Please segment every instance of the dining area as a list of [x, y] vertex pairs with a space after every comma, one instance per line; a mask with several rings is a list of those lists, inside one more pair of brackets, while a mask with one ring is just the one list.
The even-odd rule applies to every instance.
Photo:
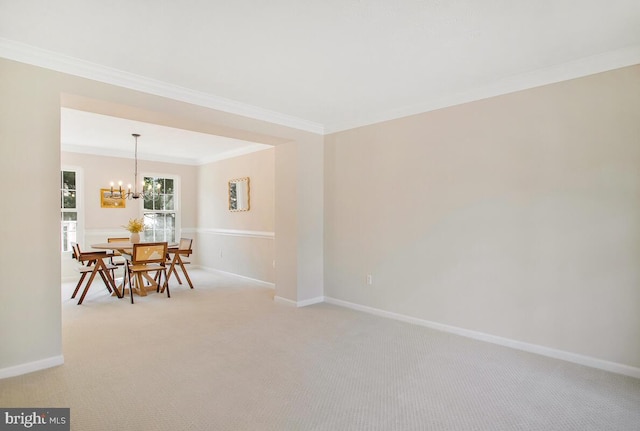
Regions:
[[88, 249], [81, 248], [78, 243], [72, 243], [72, 257], [77, 263], [77, 270], [79, 277], [70, 299], [74, 299], [80, 294], [77, 304], [82, 305], [91, 287], [98, 288], [101, 283], [107, 294], [118, 299], [129, 297], [130, 303], [134, 304], [134, 295], [144, 297], [153, 292], [171, 297], [170, 287], [172, 278], [179, 285], [183, 284], [180, 272], [191, 289], [195, 288], [186, 267], [190, 262], [188, 258], [193, 254], [193, 238], [180, 238], [179, 242], [157, 241], [146, 241], [132, 242], [130, 238], [121, 238], [109, 237], [106, 242], [91, 243]]
[[[61, 282], [74, 282], [74, 291], [63, 296], [74, 304], [86, 304], [95, 292], [136, 303], [139, 299], [160, 294], [169, 299], [178, 288], [194, 289], [197, 283], [190, 272], [190, 268], [204, 269], [208, 274], [219, 271], [261, 281], [269, 285], [275, 285], [275, 236], [273, 223], [274, 215], [274, 152], [271, 148], [207, 165], [195, 167], [172, 159], [173, 163], [146, 160], [147, 155], [155, 152], [158, 138], [141, 124], [132, 129], [131, 124], [122, 126], [141, 133], [118, 133], [116, 138], [125, 142], [122, 158], [63, 151], [61, 162]], [[155, 252], [138, 246], [134, 251], [134, 243], [166, 242], [166, 252], [159, 247]], [[63, 115], [78, 115], [88, 121], [95, 119], [73, 110], [64, 110]], [[81, 250], [73, 251], [72, 242], [77, 243]], [[139, 226], [131, 226], [130, 222], [138, 220]], [[195, 239], [198, 246], [195, 254], [193, 244]], [[208, 178], [204, 187], [202, 175]], [[148, 261], [153, 254], [156, 260]], [[161, 260], [157, 255], [167, 256]]]

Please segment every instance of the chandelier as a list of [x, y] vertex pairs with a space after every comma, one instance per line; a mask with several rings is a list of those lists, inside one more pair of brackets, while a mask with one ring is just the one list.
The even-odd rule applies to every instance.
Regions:
[[[129, 199], [148, 198], [152, 196], [153, 192], [152, 186], [150, 183], [146, 191], [144, 189], [144, 181], [140, 182], [142, 190], [138, 191], [138, 160], [137, 156], [138, 140], [141, 134], [133, 133], [132, 135], [135, 140], [135, 149], [134, 156], [135, 164], [133, 190], [132, 189], [132, 184], [128, 184], [126, 192], [123, 190], [122, 181], [119, 181], [117, 189], [114, 189], [114, 182], [110, 182], [110, 192], [108, 197], [113, 198], [124, 198]], [[157, 184], [157, 187], [160, 188], [161, 184]]]

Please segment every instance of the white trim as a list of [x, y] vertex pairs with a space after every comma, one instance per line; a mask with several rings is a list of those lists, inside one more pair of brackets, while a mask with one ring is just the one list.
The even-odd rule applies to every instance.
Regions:
[[63, 355], [59, 355], [40, 360], [0, 369], [0, 379], [8, 378], [25, 374], [45, 369], [65, 364]]
[[466, 337], [537, 354], [611, 372], [636, 378], [640, 378], [640, 368], [630, 366], [574, 353], [497, 336], [480, 332], [452, 326], [404, 315], [329, 297], [324, 297], [325, 302], [336, 305], [388, 318]]
[[321, 135], [329, 134], [444, 108], [509, 93], [634, 65], [640, 63], [640, 45], [634, 45], [565, 63], [505, 78], [481, 87], [471, 88], [453, 95], [447, 95], [421, 103], [344, 122], [325, 125], [254, 106], [178, 86], [89, 62], [0, 37], [0, 57], [98, 81], [205, 107], [285, 126]]
[[[83, 245], [85, 237], [84, 235], [85, 217], [84, 199], [85, 187], [85, 183], [84, 168], [77, 165], [72, 165], [62, 164], [60, 168], [60, 174], [64, 171], [73, 171], [76, 175], [76, 205], [75, 209], [77, 214], [76, 237], [76, 242]], [[71, 256], [71, 250], [66, 252], [61, 251], [61, 255], [66, 255]], [[63, 210], [61, 207], [61, 213]]]
[[305, 300], [299, 301], [296, 303], [297, 307], [304, 307], [320, 303], [323, 303], [325, 299], [322, 295], [318, 297], [312, 298]]
[[251, 105], [197, 91], [138, 75], [86, 61], [4, 38], [0, 38], [0, 57], [41, 67], [122, 87], [226, 112], [322, 135], [324, 130], [322, 125], [314, 122]]
[[[84, 236], [102, 236], [106, 237], [123, 236], [129, 236], [130, 234], [123, 228], [119, 229], [84, 229]], [[186, 227], [180, 229], [180, 236], [184, 236], [186, 234], [196, 234], [198, 230], [192, 227]]]
[[145, 213], [170, 214], [175, 214], [174, 227], [174, 233], [176, 236], [176, 240], [179, 232], [181, 232], [182, 209], [181, 198], [181, 176], [177, 174], [170, 174], [148, 171], [138, 171], [139, 174], [143, 182], [145, 178], [162, 179], [164, 180], [169, 179], [174, 182], [173, 188], [174, 204], [174, 208], [171, 210], [146, 210], [144, 207], [145, 199], [139, 199], [138, 206], [139, 216], [144, 218]]
[[251, 237], [255, 237], [272, 239], [276, 236], [274, 232], [266, 231], [242, 230], [231, 229], [211, 228], [204, 228], [202, 229], [198, 229], [198, 233], [232, 236]]
[[633, 45], [613, 51], [520, 74], [497, 80], [484, 86], [467, 89], [456, 94], [449, 94], [426, 102], [372, 115], [361, 119], [325, 125], [325, 135], [364, 126], [427, 112], [532, 88], [595, 74], [633, 65], [640, 64], [640, 45]]
[[290, 299], [279, 296], [274, 296], [274, 301], [285, 304], [294, 306], [300, 308], [320, 303], [324, 302], [325, 298], [322, 296], [309, 299], [301, 301], [294, 301]]
[[273, 299], [274, 299], [274, 302], [280, 303], [291, 306], [297, 306], [297, 305], [296, 301], [291, 300], [287, 298], [281, 297], [276, 295]]

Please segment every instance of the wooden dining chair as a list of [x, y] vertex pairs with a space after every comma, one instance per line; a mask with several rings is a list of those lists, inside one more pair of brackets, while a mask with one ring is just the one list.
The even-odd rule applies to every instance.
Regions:
[[[126, 260], [119, 251], [115, 250], [109, 252], [111, 257], [110, 259], [110, 263], [118, 267], [124, 267]], [[106, 239], [108, 243], [125, 242], [129, 242], [131, 238], [125, 237], [111, 237]]]
[[[109, 259], [109, 254], [105, 251], [100, 251], [82, 252], [79, 245], [75, 241], [72, 245], [72, 258], [76, 259], [80, 264], [78, 270], [81, 275], [72, 295], [71, 298], [74, 299], [87, 275], [91, 274], [85, 285], [84, 289], [78, 302], [78, 305], [81, 305], [96, 275], [100, 275], [109, 293], [113, 293], [113, 279], [110, 274], [106, 274], [106, 271], [113, 271], [116, 267], [113, 265], [105, 263], [104, 259]], [[121, 298], [120, 294], [116, 288], [116, 295]]]
[[179, 267], [183, 273], [191, 289], [194, 287], [185, 266], [191, 262], [186, 259], [193, 253], [192, 248], [193, 239], [189, 238], [181, 238], [178, 247], [168, 248], [168, 259], [170, 266], [168, 274], [169, 279], [173, 273], [174, 274], [179, 284], [183, 284], [177, 271], [177, 267]]
[[[133, 244], [133, 248], [130, 255], [124, 253], [126, 259], [124, 283], [129, 283], [130, 296], [132, 305], [134, 303], [133, 294], [134, 283], [139, 292], [141, 292], [146, 289], [144, 280], [155, 283], [156, 291], [160, 293], [160, 286], [162, 282], [162, 275], [164, 275], [164, 283], [162, 287], [162, 291], [166, 290], [168, 299], [170, 297], [170, 293], [168, 285], [166, 267], [167, 242], [156, 242], [152, 243], [139, 243]], [[158, 274], [156, 277], [142, 277], [150, 273]]]

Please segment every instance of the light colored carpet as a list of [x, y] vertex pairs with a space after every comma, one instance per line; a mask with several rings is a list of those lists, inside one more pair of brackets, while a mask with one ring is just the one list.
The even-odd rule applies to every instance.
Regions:
[[572, 430], [587, 431], [640, 430], [640, 380], [634, 379], [407, 324], [327, 304], [319, 304], [299, 309], [273, 301], [273, 289], [232, 277], [191, 269], [196, 290], [173, 283], [172, 298], [154, 293], [145, 298], [135, 297], [136, 303], [109, 297], [100, 281], [93, 286], [82, 307], [69, 298], [73, 284], [63, 284], [63, 336], [65, 365], [0, 381], [0, 407], [71, 407], [72, 430], [430, 430]]

